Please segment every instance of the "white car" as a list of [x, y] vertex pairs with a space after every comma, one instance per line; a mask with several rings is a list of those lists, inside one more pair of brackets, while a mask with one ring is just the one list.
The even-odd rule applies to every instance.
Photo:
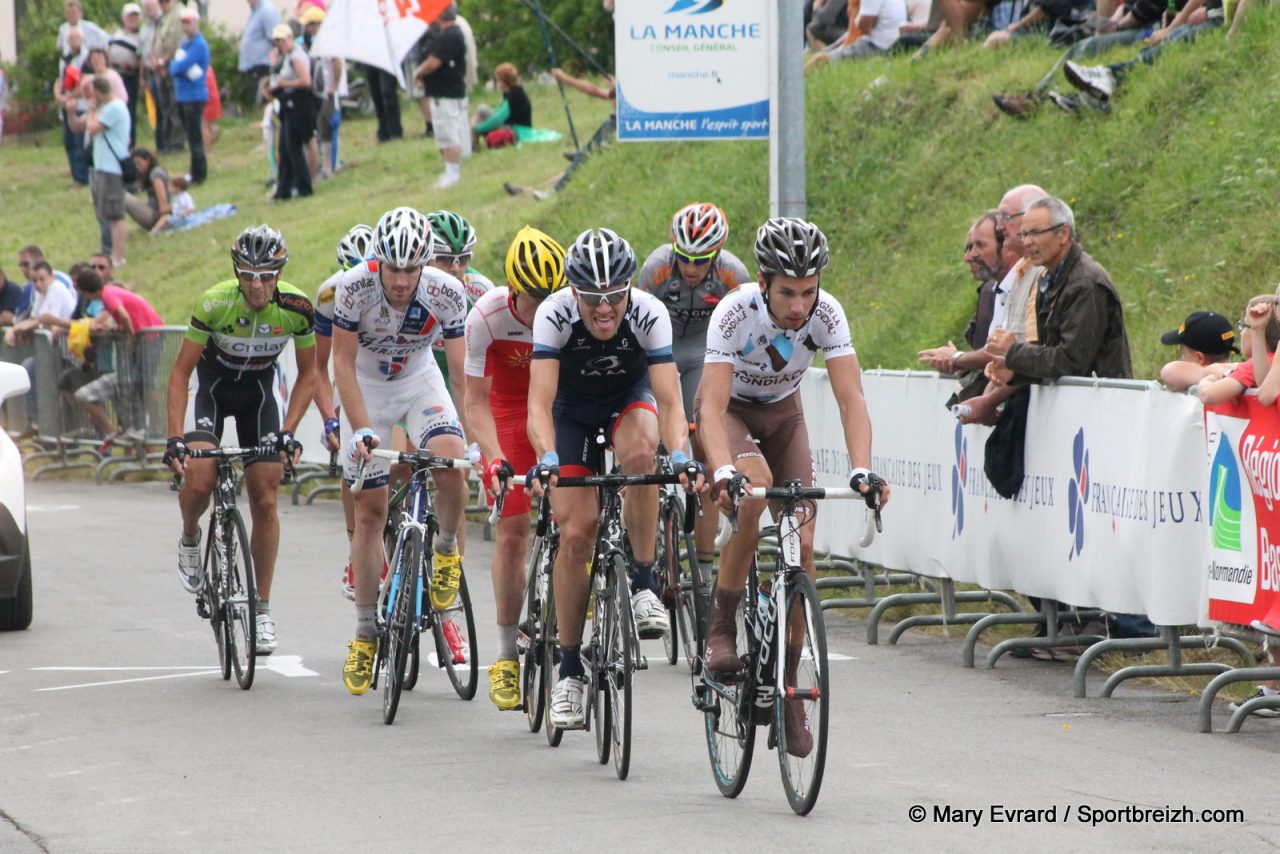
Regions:
[[[6, 432], [0, 429], [0, 631], [26, 629], [31, 622], [33, 609], [31, 569], [27, 533], [24, 471], [21, 457], [17, 448]], [[10, 363], [0, 363], [0, 402], [29, 391], [29, 377], [21, 366]]]

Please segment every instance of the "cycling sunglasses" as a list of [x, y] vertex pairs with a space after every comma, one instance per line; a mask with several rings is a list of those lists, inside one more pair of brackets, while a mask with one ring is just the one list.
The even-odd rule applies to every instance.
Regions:
[[266, 271], [253, 271], [245, 270], [238, 267], [235, 268], [238, 279], [249, 281], [256, 280], [265, 285], [275, 282], [280, 277], [280, 271], [276, 270]]
[[471, 252], [461, 254], [436, 254], [433, 260], [437, 260], [449, 267], [458, 266], [468, 266], [473, 256]]
[[575, 288], [575, 294], [590, 306], [595, 307], [607, 302], [610, 306], [617, 306], [624, 300], [629, 292], [630, 286], [605, 292], [590, 292]]
[[689, 255], [677, 249], [672, 249], [676, 259], [683, 263], [699, 266], [707, 264], [714, 260], [719, 253], [719, 250], [704, 255], [696, 256]]

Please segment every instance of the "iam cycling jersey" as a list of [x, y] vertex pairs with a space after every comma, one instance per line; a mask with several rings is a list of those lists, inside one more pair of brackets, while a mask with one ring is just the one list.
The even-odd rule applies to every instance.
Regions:
[[260, 310], [251, 309], [244, 300], [238, 281], [230, 280], [214, 286], [198, 299], [186, 335], [186, 339], [205, 347], [201, 360], [211, 366], [238, 373], [258, 371], [271, 367], [291, 339], [299, 349], [313, 347], [316, 343], [313, 329], [314, 313], [311, 301], [300, 290], [285, 282], [279, 282], [271, 302]]
[[463, 337], [466, 312], [466, 299], [459, 281], [443, 271], [428, 267], [422, 269], [417, 287], [405, 311], [397, 311], [387, 302], [376, 261], [370, 261], [342, 273], [335, 290], [333, 323], [338, 328], [356, 333], [359, 340], [356, 362], [356, 376], [363, 382], [398, 381], [438, 371], [428, 351], [438, 338], [451, 339]]
[[817, 304], [809, 319], [797, 330], [781, 330], [770, 318], [758, 284], [749, 284], [741, 287], [721, 301], [714, 312], [708, 333], [705, 359], [707, 363], [726, 363], [735, 366], [731, 396], [738, 400], [767, 403], [782, 400], [795, 392], [817, 353], [821, 352], [826, 360], [855, 354], [847, 320], [840, 304], [825, 291], [819, 291]]
[[544, 300], [537, 311], [533, 332], [533, 359], [558, 359], [560, 366], [557, 399], [596, 400], [617, 395], [646, 380], [649, 365], [673, 362], [671, 324], [667, 310], [657, 299], [642, 291], [631, 289], [627, 310], [613, 337], [607, 340], [598, 340], [588, 331], [579, 313], [578, 301], [572, 289], [564, 288]]

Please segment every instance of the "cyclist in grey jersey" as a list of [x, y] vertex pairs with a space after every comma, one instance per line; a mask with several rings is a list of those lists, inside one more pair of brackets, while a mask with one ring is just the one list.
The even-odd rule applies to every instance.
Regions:
[[[712, 314], [722, 299], [741, 284], [754, 281], [743, 263], [723, 247], [728, 237], [728, 219], [721, 209], [711, 203], [691, 203], [674, 214], [670, 230], [672, 242], [656, 248], [647, 259], [633, 286], [653, 295], [665, 305], [671, 318], [673, 355], [679, 376], [685, 412], [692, 422], [695, 395], [702, 378], [708, 328]], [[713, 558], [717, 519], [707, 497], [706, 503], [697, 523], [695, 538], [699, 559], [709, 563]], [[691, 449], [694, 459], [704, 459], [700, 442], [691, 422]]]

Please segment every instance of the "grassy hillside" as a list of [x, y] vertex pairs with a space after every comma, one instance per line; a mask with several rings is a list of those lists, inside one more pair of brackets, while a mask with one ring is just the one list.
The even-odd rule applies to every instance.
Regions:
[[[1050, 106], [1023, 123], [996, 113], [990, 93], [1026, 90], [1049, 68], [1057, 52], [1031, 44], [993, 55], [973, 47], [943, 52], [917, 64], [900, 57], [828, 66], [808, 80], [809, 214], [831, 237], [834, 263], [823, 282], [845, 300], [864, 366], [912, 367], [916, 350], [959, 335], [973, 307], [973, 286], [959, 256], [968, 223], [1013, 184], [1032, 181], [1071, 202], [1085, 248], [1109, 269], [1124, 300], [1137, 373], [1150, 376], [1172, 353], [1156, 339], [1193, 309], [1210, 307], [1235, 318], [1250, 294], [1273, 290], [1280, 268], [1276, 105], [1280, 98], [1280, 18], [1267, 9], [1254, 14], [1241, 36], [1227, 44], [1221, 31], [1167, 50], [1158, 64], [1132, 73], [1109, 115], [1069, 116]], [[494, 275], [513, 230], [530, 221], [566, 241], [589, 224], [609, 225], [626, 235], [642, 254], [663, 240], [669, 215], [686, 201], [707, 198], [727, 208], [733, 227], [730, 249], [748, 257], [754, 227], [767, 213], [767, 146], [762, 143], [616, 144], [583, 166], [567, 191], [548, 203], [504, 195], [502, 180], [528, 184], [562, 169], [561, 146], [544, 145], [479, 154], [464, 166], [464, 183], [444, 193], [429, 189], [441, 166], [433, 145], [422, 139], [375, 147], [372, 120], [344, 126], [350, 170], [318, 188], [315, 198], [279, 205], [264, 201], [264, 168], [255, 127], [230, 123], [211, 158], [211, 179], [196, 195], [200, 205], [233, 200], [242, 215], [187, 234], [164, 238], [133, 237], [123, 278], [152, 295], [165, 317], [180, 323], [195, 292], [230, 271], [224, 249], [241, 226], [264, 220], [283, 228], [293, 252], [287, 278], [310, 289], [332, 271], [332, 245], [351, 222], [372, 220], [389, 206], [452, 207], [472, 217], [482, 237], [477, 265]], [[62, 266], [95, 248], [96, 230], [84, 191], [68, 190], [59, 137], [38, 145], [5, 143], [0, 148], [0, 263], [11, 266], [18, 245], [36, 239]], [[533, 86], [535, 116], [539, 125], [567, 129], [555, 90]], [[579, 132], [585, 139], [605, 115], [604, 104], [571, 95]], [[407, 131], [420, 126], [412, 104], [404, 112]], [[1126, 59], [1137, 51], [1123, 47], [1108, 58]]]

